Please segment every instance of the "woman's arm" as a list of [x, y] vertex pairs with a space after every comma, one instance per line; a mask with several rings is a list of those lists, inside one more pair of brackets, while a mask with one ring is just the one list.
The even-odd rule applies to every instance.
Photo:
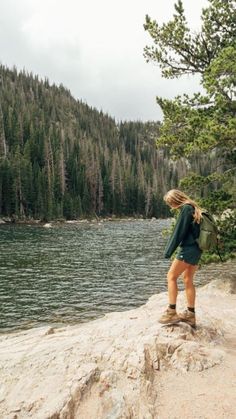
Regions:
[[191, 205], [187, 204], [182, 207], [182, 208], [178, 218], [172, 234], [169, 240], [165, 249], [164, 256], [166, 258], [170, 258], [179, 245], [185, 237], [188, 232], [193, 219], [194, 208]]

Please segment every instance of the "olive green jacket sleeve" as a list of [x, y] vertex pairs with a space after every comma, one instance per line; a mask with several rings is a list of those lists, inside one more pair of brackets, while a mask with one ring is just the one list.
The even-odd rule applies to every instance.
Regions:
[[189, 233], [193, 219], [193, 214], [194, 210], [192, 206], [188, 204], [186, 204], [182, 207], [172, 234], [167, 244], [165, 249], [164, 256], [166, 258], [170, 258], [174, 252], [181, 243], [188, 233]]

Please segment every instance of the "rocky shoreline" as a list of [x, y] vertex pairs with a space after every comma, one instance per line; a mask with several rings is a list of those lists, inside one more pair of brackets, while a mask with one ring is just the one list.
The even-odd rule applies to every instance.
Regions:
[[[128, 311], [110, 313], [99, 319], [84, 324], [57, 329], [45, 327], [0, 336], [0, 417], [7, 419], [22, 419], [26, 418], [43, 419], [67, 419], [78, 418], [82, 419], [149, 418], [158, 419], [180, 418], [182, 416], [169, 416], [166, 405], [161, 416], [161, 396], [165, 401], [165, 396], [161, 392], [160, 384], [163, 374], [169, 374], [174, 379], [175, 375], [184, 376], [187, 384], [189, 373], [199, 377], [205, 371], [212, 371], [216, 368], [223, 368], [227, 358], [227, 339], [235, 339], [231, 332], [235, 330], [236, 314], [236, 278], [234, 273], [230, 273], [225, 265], [225, 277], [222, 276], [197, 289], [197, 330], [184, 323], [170, 326], [161, 325], [158, 320], [167, 304], [167, 292], [152, 296], [144, 306]], [[178, 301], [178, 310], [185, 308], [185, 292], [179, 292]], [[215, 417], [202, 415], [202, 418]]]

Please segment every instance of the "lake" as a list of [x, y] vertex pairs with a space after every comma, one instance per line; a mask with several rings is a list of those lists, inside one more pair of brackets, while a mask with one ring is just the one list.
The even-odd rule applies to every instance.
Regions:
[[[73, 324], [98, 318], [111, 311], [121, 311], [137, 307], [145, 303], [151, 295], [167, 290], [166, 283], [166, 274], [170, 262], [162, 257], [166, 239], [161, 232], [170, 225], [170, 220], [136, 220], [64, 223], [52, 224], [52, 228], [46, 228], [41, 225], [16, 225], [4, 224], [0, 226], [0, 332], [6, 332], [38, 326], [46, 325], [60, 326], [66, 324]], [[197, 283], [201, 283], [200, 276]], [[183, 289], [182, 283], [179, 289]]]

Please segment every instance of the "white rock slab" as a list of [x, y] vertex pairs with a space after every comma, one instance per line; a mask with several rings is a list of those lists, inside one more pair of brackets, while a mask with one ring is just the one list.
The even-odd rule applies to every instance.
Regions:
[[[234, 279], [230, 281], [215, 281], [204, 287], [198, 288], [196, 301], [197, 329], [193, 330], [190, 326], [184, 323], [165, 327], [157, 321], [167, 306], [167, 292], [151, 296], [145, 305], [129, 311], [109, 313], [102, 318], [90, 322], [58, 329], [48, 327], [31, 329], [26, 331], [0, 336], [0, 417], [6, 419], [19, 419], [32, 418], [36, 419], [77, 418], [83, 419], [156, 418], [155, 401], [158, 396], [158, 375], [162, 369], [172, 369], [177, 372], [200, 371], [213, 367], [224, 360], [224, 335], [234, 327], [236, 320], [236, 297], [234, 293]], [[178, 311], [185, 308], [185, 294], [181, 291], [178, 296]]]

